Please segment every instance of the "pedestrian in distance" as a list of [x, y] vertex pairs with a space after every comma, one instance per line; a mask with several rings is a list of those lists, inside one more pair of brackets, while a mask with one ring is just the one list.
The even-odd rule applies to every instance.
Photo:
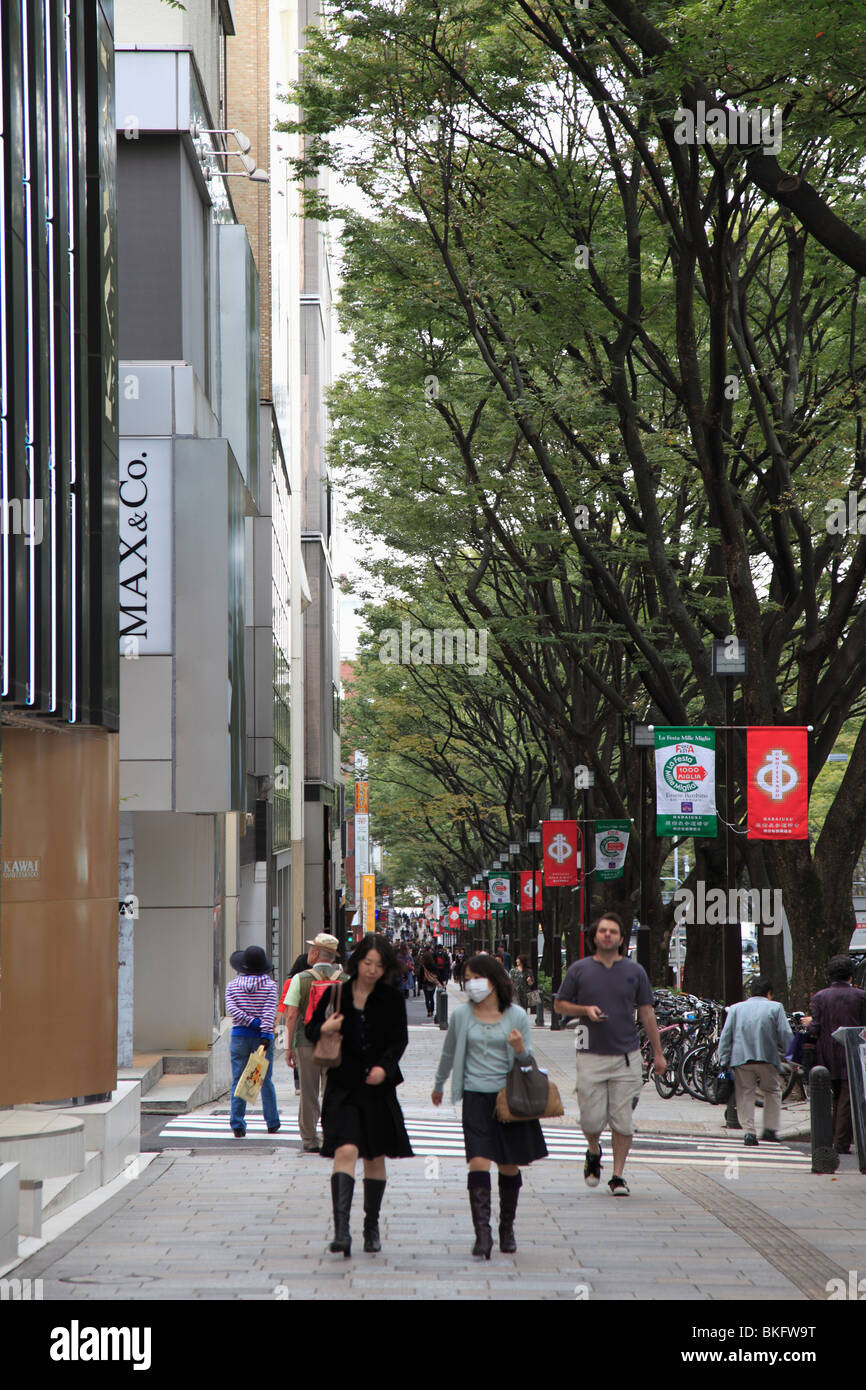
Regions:
[[277, 1132], [281, 1126], [273, 1079], [273, 1060], [274, 1025], [278, 993], [273, 976], [273, 966], [261, 947], [249, 946], [244, 950], [234, 951], [229, 962], [238, 975], [226, 987], [226, 1009], [233, 1022], [230, 1044], [230, 1056], [232, 1072], [232, 1091], [229, 1123], [236, 1138], [244, 1138], [246, 1133], [246, 1102], [235, 1097], [234, 1091], [251, 1055], [264, 1045], [269, 1066], [261, 1090], [262, 1106], [269, 1134]]
[[300, 1095], [298, 1123], [303, 1153], [319, 1153], [318, 1128], [320, 1116], [320, 1095], [322, 1087], [322, 1070], [314, 1060], [312, 1054], [313, 1049], [306, 1036], [304, 1028], [312, 989], [317, 982], [347, 978], [336, 961], [339, 943], [337, 938], [327, 933], [320, 933], [307, 943], [309, 968], [294, 976], [286, 998], [286, 1062], [291, 1067], [296, 1067], [300, 1083]]
[[436, 990], [439, 986], [439, 980], [436, 970], [436, 962], [434, 954], [431, 949], [424, 950], [419, 959], [419, 966], [421, 982], [424, 995], [428, 1019], [432, 1019], [434, 1015], [434, 1007]]
[[848, 1154], [854, 1138], [845, 1047], [833, 1039], [833, 1033], [840, 1027], [866, 1027], [866, 992], [853, 986], [854, 963], [848, 955], [832, 957], [827, 964], [828, 987], [817, 992], [812, 999], [810, 1009], [809, 1032], [817, 1039], [817, 1063], [827, 1068], [830, 1074], [833, 1099], [833, 1144], [838, 1154]]
[[[284, 987], [284, 994], [286, 994], [292, 980], [298, 975], [312, 967], [319, 959], [317, 948], [310, 943], [306, 950], [297, 956], [289, 971]], [[284, 1003], [283, 1008], [278, 1010], [278, 1015], [282, 1024], [283, 1039], [279, 1029], [274, 1043], [278, 1046], [288, 1046], [291, 1041], [291, 1035], [286, 1026], [286, 1008]], [[295, 1095], [300, 1095], [300, 1076], [296, 1063], [293, 1067], [293, 1078]]]
[[437, 1108], [442, 1103], [445, 1080], [451, 1075], [453, 1103], [462, 1102], [462, 1121], [468, 1170], [468, 1195], [476, 1239], [471, 1255], [489, 1260], [493, 1245], [491, 1226], [491, 1164], [498, 1167], [500, 1251], [511, 1254], [517, 1250], [514, 1225], [522, 1181], [520, 1168], [548, 1155], [538, 1119], [503, 1124], [496, 1116], [496, 1094], [504, 1088], [516, 1056], [532, 1057], [531, 1031], [527, 1013], [513, 1002], [512, 984], [500, 961], [488, 955], [475, 955], [465, 963], [465, 985], [469, 1002], [452, 1013], [430, 1099]]
[[521, 954], [517, 959], [516, 963], [509, 973], [513, 985], [515, 1002], [528, 1011], [529, 1006], [528, 1001], [530, 990], [535, 989], [534, 980], [531, 974], [529, 958]]
[[331, 1184], [335, 1234], [329, 1250], [351, 1256], [350, 1216], [355, 1183], [355, 1169], [359, 1156], [364, 1164], [364, 1251], [380, 1251], [379, 1216], [387, 1180], [385, 1158], [413, 1157], [396, 1089], [404, 1081], [398, 1063], [408, 1043], [406, 1005], [401, 991], [393, 983], [398, 967], [394, 950], [382, 935], [367, 933], [346, 964], [348, 983], [342, 988], [340, 1012], [331, 1012], [335, 988], [330, 989], [320, 999], [305, 1032], [311, 1046], [324, 1034], [339, 1032], [342, 1038], [341, 1062], [328, 1070], [322, 1111], [323, 1155], [334, 1159]]
[[768, 977], [758, 977], [750, 986], [751, 999], [730, 1006], [716, 1052], [720, 1066], [733, 1068], [737, 1115], [744, 1132], [744, 1146], [758, 1146], [755, 1122], [756, 1091], [759, 1086], [764, 1096], [764, 1126], [761, 1139], [777, 1143], [781, 1117], [782, 1090], [781, 1083], [781, 1059], [794, 1038], [781, 1003], [772, 1000], [772, 984]]
[[553, 1003], [556, 1013], [579, 1020], [575, 1040], [577, 1087], [581, 1127], [588, 1143], [583, 1176], [587, 1187], [596, 1188], [601, 1180], [602, 1154], [600, 1135], [606, 1124], [610, 1124], [613, 1154], [613, 1174], [607, 1185], [613, 1196], [629, 1196], [624, 1170], [634, 1131], [633, 1114], [643, 1085], [639, 1038], [634, 1020], [635, 1008], [653, 1048], [655, 1068], [663, 1072], [667, 1069], [654, 1012], [652, 990], [645, 969], [624, 955], [627, 937], [622, 919], [614, 912], [604, 912], [586, 933], [591, 955], [570, 965]]

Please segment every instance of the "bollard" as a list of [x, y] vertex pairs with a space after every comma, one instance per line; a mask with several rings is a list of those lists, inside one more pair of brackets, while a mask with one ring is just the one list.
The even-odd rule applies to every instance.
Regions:
[[833, 1144], [832, 1096], [830, 1075], [828, 1069], [822, 1066], [814, 1066], [810, 1073], [810, 1113], [811, 1123], [812, 1173], [834, 1173], [838, 1167], [839, 1158]]
[[446, 988], [441, 986], [437, 989], [436, 1000], [436, 1021], [440, 1030], [447, 1030], [448, 1026], [448, 994]]
[[740, 1129], [743, 1127], [739, 1123], [736, 1104], [736, 1095], [734, 1086], [732, 1081], [731, 1089], [726, 1106], [724, 1127], [732, 1129]]
[[536, 1015], [535, 1022], [536, 1026], [545, 1027], [543, 994], [541, 990], [539, 990], [539, 1000], [536, 1006]]

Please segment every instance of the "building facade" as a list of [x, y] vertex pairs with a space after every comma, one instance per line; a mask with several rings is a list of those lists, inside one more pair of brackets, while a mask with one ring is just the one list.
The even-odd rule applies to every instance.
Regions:
[[116, 12], [118, 175], [120, 412], [119, 513], [120, 545], [120, 784], [125, 892], [134, 906], [121, 997], [132, 1004], [132, 1047], [139, 1053], [191, 1052], [207, 1055], [227, 1035], [222, 1013], [229, 954], [251, 934], [250, 917], [264, 933], [267, 898], [254, 881], [264, 825], [255, 748], [255, 593], [258, 574], [270, 561], [270, 440], [263, 439], [259, 379], [259, 280], [246, 230], [237, 217], [229, 178], [227, 71], [235, 24], [229, 0], [190, 0], [184, 10], [169, 10], [155, 0], [120, 0]]
[[2, 919], [0, 923], [0, 1105], [107, 1095], [115, 1087], [117, 1019], [118, 607], [117, 453], [118, 449], [117, 298], [113, 7], [110, 0], [5, 0], [0, 10], [0, 604], [2, 656]]

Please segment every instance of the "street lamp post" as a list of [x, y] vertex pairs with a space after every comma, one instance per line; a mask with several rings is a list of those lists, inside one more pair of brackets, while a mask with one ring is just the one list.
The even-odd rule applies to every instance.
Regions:
[[530, 937], [530, 957], [535, 985], [538, 992], [539, 1003], [536, 1007], [536, 1024], [544, 1027], [544, 1008], [540, 985], [539, 975], [541, 964], [538, 949], [538, 926], [535, 907], [536, 891], [537, 857], [537, 848], [541, 841], [541, 832], [537, 829], [527, 830], [527, 841], [531, 849], [532, 866], [531, 871], [531, 919], [532, 927]]
[[640, 845], [639, 864], [640, 886], [640, 919], [637, 936], [637, 961], [649, 974], [651, 966], [651, 947], [648, 917], [647, 836], [647, 751], [655, 745], [654, 726], [634, 722], [632, 726], [632, 746], [640, 750]]
[[[748, 670], [748, 654], [746, 642], [738, 638], [712, 641], [712, 674], [725, 680], [725, 831], [727, 903], [731, 902], [731, 889], [736, 887], [736, 853], [732, 827], [734, 808], [734, 796], [733, 683], [736, 678], [744, 678]], [[730, 1005], [741, 1001], [743, 988], [742, 973], [742, 942], [739, 915], [739, 895], [735, 895], [736, 909], [736, 921], [723, 926], [723, 964], [725, 1004]]]

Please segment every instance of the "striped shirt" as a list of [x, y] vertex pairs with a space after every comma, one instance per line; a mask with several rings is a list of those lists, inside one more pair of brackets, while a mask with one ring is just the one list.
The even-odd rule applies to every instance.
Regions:
[[278, 992], [274, 980], [268, 975], [239, 975], [226, 986], [226, 1008], [236, 1026], [250, 1027], [254, 1018], [260, 1019], [262, 1033], [273, 1033]]

